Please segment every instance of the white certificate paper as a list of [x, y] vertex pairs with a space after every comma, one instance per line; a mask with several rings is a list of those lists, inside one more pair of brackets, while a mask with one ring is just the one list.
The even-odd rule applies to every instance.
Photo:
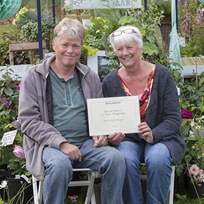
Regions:
[[88, 114], [89, 132], [90, 136], [101, 135], [106, 135], [111, 134], [115, 132], [132, 133], [134, 133], [138, 132], [138, 130], [137, 126], [140, 122], [140, 114], [139, 101], [138, 96], [127, 96], [123, 97], [117, 97], [101, 98], [89, 99], [87, 100], [88, 110]]

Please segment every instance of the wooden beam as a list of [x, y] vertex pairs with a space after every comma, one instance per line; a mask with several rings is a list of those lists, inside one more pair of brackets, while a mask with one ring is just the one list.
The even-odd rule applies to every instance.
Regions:
[[[33, 50], [38, 50], [39, 48], [39, 42], [31, 42], [33, 43], [28, 43], [14, 44], [10, 44], [9, 47], [10, 63], [10, 65], [14, 65], [14, 52], [19, 51], [27, 51], [29, 52], [30, 62], [31, 64], [35, 63], [33, 61]], [[44, 42], [42, 42], [43, 53], [43, 58], [45, 58], [45, 55], [44, 54], [47, 52], [46, 47], [46, 43]]]
[[[9, 51], [13, 51], [11, 52], [17, 51], [32, 50], [40, 49], [39, 48], [39, 43], [37, 42], [33, 42], [31, 43], [14, 44], [10, 44], [9, 47]], [[46, 48], [46, 44], [45, 42], [41, 43], [43, 44], [43, 48]]]

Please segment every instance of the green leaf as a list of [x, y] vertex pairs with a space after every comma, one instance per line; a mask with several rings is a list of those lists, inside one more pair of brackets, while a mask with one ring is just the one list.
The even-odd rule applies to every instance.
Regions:
[[8, 88], [4, 89], [5, 94], [9, 96], [11, 96], [13, 94], [13, 90], [11, 88]]
[[134, 19], [133, 17], [129, 16], [121, 18], [118, 22], [118, 24], [123, 26], [124, 25], [132, 24], [132, 23]]

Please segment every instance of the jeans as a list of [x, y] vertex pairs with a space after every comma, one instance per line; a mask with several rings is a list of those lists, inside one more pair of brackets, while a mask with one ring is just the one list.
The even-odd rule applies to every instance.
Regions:
[[123, 193], [123, 198], [124, 204], [144, 204], [144, 199], [142, 193], [140, 174], [140, 163], [145, 162], [147, 170], [147, 181], [146, 200], [146, 204], [159, 204], [157, 203], [165, 204], [167, 200], [171, 174], [172, 166], [172, 159], [170, 153], [168, 149], [165, 145], [161, 143], [151, 144], [146, 143], [145, 141], [136, 143], [128, 141], [123, 141], [116, 147], [124, 156], [126, 160], [126, 176], [124, 184]]
[[102, 185], [101, 192], [101, 204], [122, 204], [122, 193], [125, 176], [126, 171], [125, 160], [121, 153], [113, 147], [108, 146], [100, 147], [94, 147], [94, 142], [91, 138], [82, 145], [79, 148], [82, 154], [82, 162], [74, 161], [67, 155], [63, 154], [60, 150], [48, 147], [45, 147], [43, 151], [43, 160], [45, 168], [45, 176], [43, 190], [43, 198], [44, 204], [64, 204], [64, 200], [67, 193], [68, 188], [68, 184], [72, 178], [72, 168], [89, 168], [98, 171], [101, 175], [102, 180], [101, 185]]

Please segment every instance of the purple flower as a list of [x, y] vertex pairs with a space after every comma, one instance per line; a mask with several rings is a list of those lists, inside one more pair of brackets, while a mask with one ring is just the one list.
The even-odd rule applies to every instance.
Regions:
[[5, 100], [3, 100], [2, 103], [6, 105], [8, 108], [9, 106], [9, 102]]
[[181, 33], [181, 37], [183, 37], [183, 33]]
[[136, 12], [134, 15], [136, 16], [140, 14]]
[[186, 13], [186, 18], [189, 18], [190, 17], [190, 13]]
[[20, 89], [21, 80], [16, 87], [17, 87], [19, 93]]
[[17, 120], [12, 122], [12, 123], [14, 126], [18, 126], [18, 130], [21, 130], [21, 126], [19, 121], [17, 117]]
[[198, 20], [200, 23], [202, 21], [202, 17], [200, 16]]
[[200, 14], [202, 17], [203, 15], [203, 11], [201, 9]]
[[198, 11], [197, 9], [197, 15], [201, 14], [200, 13], [199, 9]]
[[185, 119], [193, 119], [193, 115], [190, 111], [186, 110], [182, 110], [181, 113], [181, 117]]
[[25, 157], [24, 151], [22, 147], [18, 145], [15, 145], [15, 147], [13, 151], [13, 153], [14, 153], [16, 157], [24, 159]]

